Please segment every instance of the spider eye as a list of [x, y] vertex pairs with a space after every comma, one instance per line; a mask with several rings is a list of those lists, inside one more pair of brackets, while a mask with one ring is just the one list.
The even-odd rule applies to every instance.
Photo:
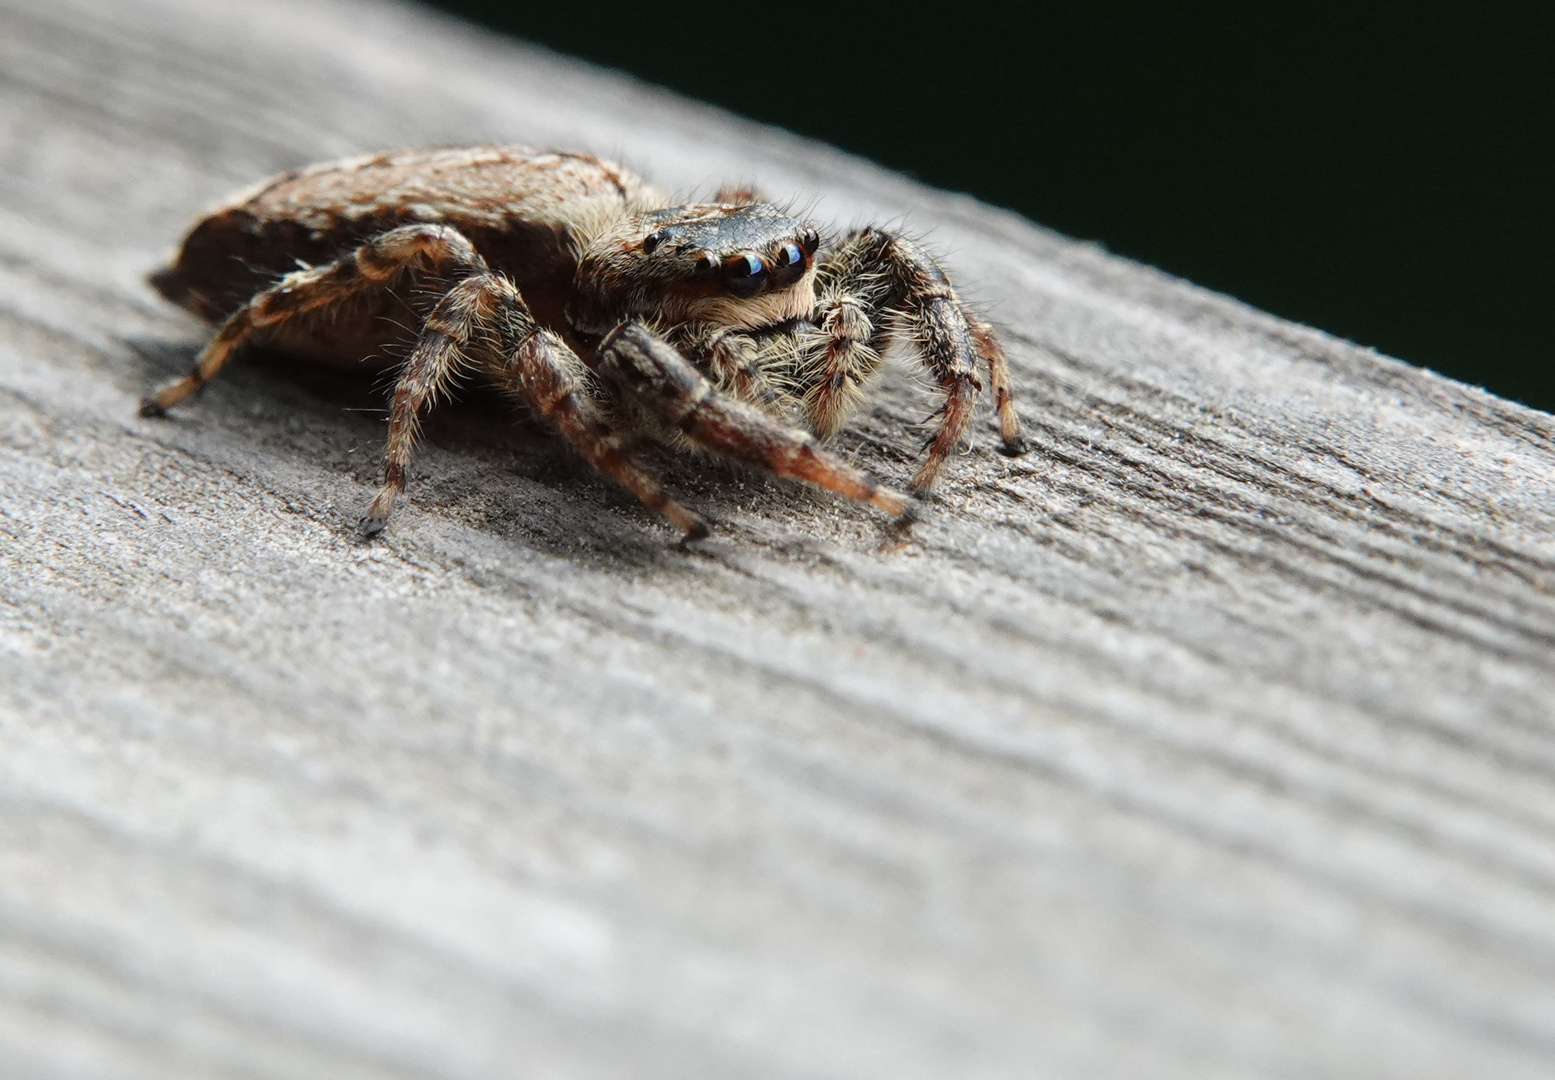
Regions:
[[699, 277], [704, 277], [711, 276], [717, 267], [717, 262], [711, 254], [703, 253], [696, 260], [694, 266], [694, 270]]
[[807, 227], [802, 235], [800, 239], [800, 244], [807, 253], [814, 254], [819, 245], [819, 237], [816, 231], [813, 227]]
[[774, 257], [775, 266], [774, 281], [781, 287], [789, 284], [803, 276], [808, 264], [807, 256], [798, 244], [789, 241], [778, 248]]
[[769, 270], [765, 262], [755, 255], [742, 254], [731, 257], [724, 265], [723, 274], [724, 285], [733, 293], [743, 298], [753, 296], [766, 285], [769, 275]]
[[662, 243], [665, 238], [665, 234], [662, 230], [650, 234], [643, 239], [642, 244], [642, 249], [645, 254], [650, 254]]

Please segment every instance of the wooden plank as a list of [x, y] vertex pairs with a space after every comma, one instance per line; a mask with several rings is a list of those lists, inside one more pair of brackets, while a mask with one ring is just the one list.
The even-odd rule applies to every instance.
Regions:
[[[1555, 515], [1553, 419], [1250, 309], [962, 198], [929, 191], [836, 152], [408, 8], [362, 0], [0, 0], [0, 1030], [0, 1073], [28, 1077], [1538, 1077], [1555, 1069]], [[809, 493], [687, 464], [671, 482], [719, 525], [697, 555], [530, 426], [479, 400], [434, 422], [407, 505], [379, 545], [355, 544], [349, 527], [370, 495], [382, 425], [368, 393], [258, 366], [237, 369], [171, 422], [137, 420], [136, 395], [186, 362], [201, 333], [141, 281], [201, 205], [275, 169], [366, 148], [480, 139], [594, 149], [682, 190], [752, 178], [837, 220], [905, 220], [936, 243], [1009, 340], [1036, 452], [1016, 463], [995, 455], [986, 419], [911, 548], [881, 555], [870, 514]], [[882, 475], [903, 479], [927, 399], [899, 375], [839, 446]]]

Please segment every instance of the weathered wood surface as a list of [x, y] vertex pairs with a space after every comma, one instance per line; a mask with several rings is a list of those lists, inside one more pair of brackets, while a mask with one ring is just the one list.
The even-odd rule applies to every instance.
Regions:
[[[1549, 1077], [1555, 1066], [1555, 423], [1536, 413], [1260, 313], [966, 200], [925, 190], [838, 153], [398, 6], [348, 0], [0, 0], [0, 1073], [8, 1077]], [[370, 495], [382, 425], [365, 393], [248, 365], [165, 423], [135, 418], [137, 393], [185, 364], [201, 333], [141, 282], [200, 206], [274, 169], [365, 148], [488, 139], [596, 149], [683, 189], [750, 177], [835, 219], [904, 219], [936, 241], [1009, 340], [1037, 452], [1015, 464], [993, 454], [986, 422], [911, 549], [881, 555], [870, 513], [801, 491], [681, 466], [671, 477], [720, 527], [698, 555], [526, 424], [479, 404], [434, 422], [407, 505], [378, 545], [355, 544], [350, 525]], [[901, 377], [841, 446], [879, 472], [901, 479], [926, 402]]]

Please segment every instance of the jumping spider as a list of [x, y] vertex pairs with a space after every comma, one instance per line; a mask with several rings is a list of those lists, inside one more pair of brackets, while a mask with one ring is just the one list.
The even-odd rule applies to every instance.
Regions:
[[[880, 228], [859, 228], [828, 244], [811, 225], [741, 189], [725, 189], [709, 203], [678, 204], [618, 165], [581, 154], [481, 147], [378, 154], [282, 174], [222, 205], [194, 223], [173, 263], [150, 279], [163, 296], [219, 327], [190, 372], [141, 402], [141, 415], [155, 417], [200, 389], [246, 343], [260, 341], [331, 366], [360, 365], [414, 339], [392, 395], [383, 483], [360, 525], [366, 537], [379, 533], [401, 491], [424, 409], [465, 370], [474, 368], [552, 425], [590, 463], [695, 539], [708, 532], [703, 518], [676, 502], [627, 454], [628, 439], [642, 435], [672, 447], [711, 451], [872, 504], [902, 521], [911, 519], [916, 502], [820, 449], [816, 440], [837, 430], [862, 400], [861, 388], [893, 340], [903, 340], [919, 357], [944, 394], [936, 428], [911, 485], [912, 496], [925, 497], [967, 427], [987, 369], [1007, 454], [1025, 450], [1003, 353], [990, 328], [965, 308], [936, 261], [912, 240]], [[407, 308], [420, 332], [404, 332]]]

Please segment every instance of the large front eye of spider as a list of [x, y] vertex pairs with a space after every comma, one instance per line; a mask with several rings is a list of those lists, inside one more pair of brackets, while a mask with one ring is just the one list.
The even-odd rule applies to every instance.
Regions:
[[800, 244], [790, 241], [780, 246], [774, 256], [773, 281], [778, 288], [785, 287], [802, 277], [808, 267], [808, 255]]
[[771, 275], [769, 267], [760, 257], [750, 254], [738, 254], [727, 259], [723, 265], [722, 279], [726, 288], [735, 295], [744, 298], [750, 297], [761, 291], [767, 284]]

